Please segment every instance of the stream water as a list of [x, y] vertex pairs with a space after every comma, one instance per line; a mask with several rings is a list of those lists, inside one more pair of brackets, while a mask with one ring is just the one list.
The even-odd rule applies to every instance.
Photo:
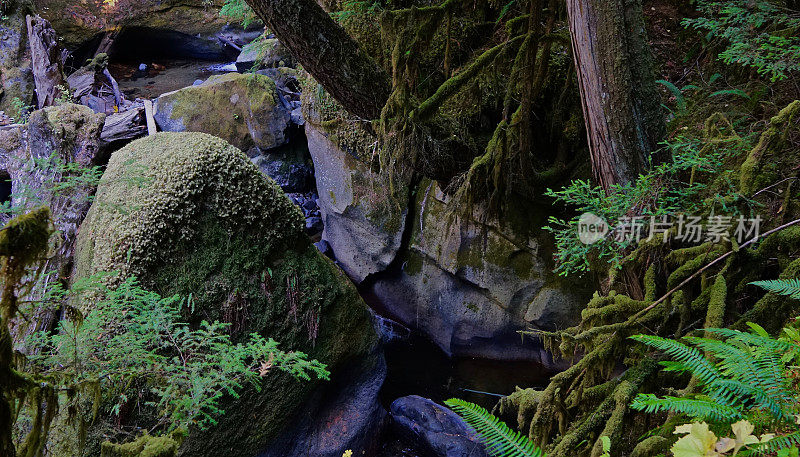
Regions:
[[[198, 80], [204, 80], [213, 75], [236, 71], [235, 65], [227, 62], [211, 62], [179, 59], [175, 60], [160, 59], [154, 62], [113, 62], [108, 69], [118, 82], [121, 90], [128, 99], [143, 98], [155, 99], [162, 94], [193, 85]], [[144, 63], [149, 68], [144, 72], [138, 70], [140, 63]]]

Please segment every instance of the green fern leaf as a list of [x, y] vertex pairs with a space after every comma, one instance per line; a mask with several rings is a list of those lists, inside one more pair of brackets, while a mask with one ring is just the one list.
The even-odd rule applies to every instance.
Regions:
[[[650, 335], [637, 335], [630, 338], [667, 353], [677, 362], [683, 365], [683, 371], [688, 371], [695, 375], [698, 380], [704, 384], [709, 384], [716, 380], [721, 379], [721, 375], [719, 371], [712, 362], [703, 357], [700, 351], [677, 341]], [[671, 370], [677, 372], [676, 367], [673, 363]]]
[[790, 297], [796, 299], [800, 299], [800, 279], [788, 279], [768, 280], [751, 282], [750, 284], [755, 285], [773, 293]]
[[703, 419], [708, 419], [714, 421], [731, 421], [742, 418], [742, 411], [738, 409], [729, 406], [723, 405], [714, 400], [694, 399], [666, 396], [668, 397], [660, 398], [652, 394], [639, 394], [631, 404], [631, 408], [648, 413], [655, 413], [667, 411], [672, 412], [682, 413], [694, 418]]
[[458, 399], [453, 398], [444, 402], [448, 407], [464, 419], [481, 437], [489, 453], [494, 457], [545, 457], [544, 452], [525, 436], [511, 429], [504, 423], [480, 406]]
[[666, 88], [672, 93], [676, 100], [676, 104], [679, 112], [684, 113], [686, 112], [687, 106], [686, 100], [682, 90], [669, 81], [663, 80], [658, 80], [655, 82], [662, 85]]

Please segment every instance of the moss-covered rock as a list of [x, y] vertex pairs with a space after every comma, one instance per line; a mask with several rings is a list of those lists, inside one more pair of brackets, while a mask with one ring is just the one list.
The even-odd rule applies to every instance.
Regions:
[[101, 446], [101, 457], [174, 457], [177, 453], [179, 445], [185, 437], [181, 430], [179, 432], [164, 436], [156, 437], [150, 435], [146, 433], [134, 441], [123, 444], [117, 444], [106, 442]]
[[740, 170], [740, 183], [739, 190], [744, 195], [749, 196], [761, 189], [771, 185], [783, 178], [786, 169], [794, 165], [798, 159], [796, 150], [790, 145], [786, 145], [788, 136], [797, 126], [797, 119], [800, 115], [800, 100], [796, 100], [782, 110], [772, 118], [766, 130], [762, 133], [758, 143], [748, 155]]
[[286, 143], [285, 132], [290, 123], [290, 114], [276, 90], [275, 83], [267, 76], [256, 74], [246, 74], [231, 73], [213, 76], [202, 84], [189, 87], [165, 94], [158, 98], [155, 108], [155, 118], [161, 130], [173, 132], [201, 132], [214, 135], [245, 151], [254, 146], [264, 149], [269, 149]]
[[[235, 339], [256, 331], [280, 341], [283, 348], [303, 351], [329, 366], [334, 384], [353, 379], [342, 370], [357, 366], [364, 370], [375, 369], [381, 359], [374, 351], [378, 341], [368, 309], [344, 275], [315, 249], [303, 232], [303, 216], [272, 180], [265, 178], [243, 153], [221, 139], [200, 133], [160, 133], [131, 143], [113, 155], [96, 194], [95, 202], [80, 230], [75, 275], [81, 277], [100, 271], [120, 271], [120, 276], [135, 275], [147, 286], [163, 294], [192, 294], [196, 310], [185, 317], [190, 323], [205, 319], [230, 322]], [[229, 456], [253, 456], [265, 452], [277, 436], [296, 433], [287, 427], [299, 416], [317, 417], [307, 401], [319, 390], [319, 382], [301, 382], [281, 373], [267, 375], [261, 392], [245, 391], [241, 399], [227, 401], [221, 406], [226, 412], [217, 427], [190, 435], [181, 448], [180, 455]], [[332, 421], [322, 428], [340, 440], [334, 448], [341, 454], [363, 428], [348, 430], [347, 425]], [[314, 408], [324, 407], [324, 400], [316, 399]], [[330, 432], [335, 427], [344, 427], [345, 433]]]
[[236, 67], [241, 72], [265, 68], [282, 67], [291, 67], [293, 64], [293, 59], [288, 49], [284, 46], [275, 38], [260, 38], [242, 47], [242, 50], [236, 61]]

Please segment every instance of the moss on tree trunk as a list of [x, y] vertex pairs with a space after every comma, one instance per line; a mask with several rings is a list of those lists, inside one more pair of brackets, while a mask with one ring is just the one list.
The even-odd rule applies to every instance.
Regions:
[[246, 0], [256, 13], [289, 49], [307, 71], [351, 114], [367, 119], [377, 119], [390, 94], [391, 88], [388, 75], [377, 64], [314, 0]]

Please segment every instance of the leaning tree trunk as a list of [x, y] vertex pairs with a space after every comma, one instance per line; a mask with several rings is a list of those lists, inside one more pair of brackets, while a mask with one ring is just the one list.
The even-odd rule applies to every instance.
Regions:
[[[657, 151], [665, 132], [644, 23], [641, 0], [567, 0], [567, 6], [575, 65], [577, 70], [594, 176], [606, 191], [614, 184], [629, 183], [649, 167], [651, 152]], [[663, 152], [653, 158], [658, 161], [663, 159]]]
[[377, 119], [389, 96], [391, 88], [388, 75], [362, 49], [314, 0], [245, 0], [278, 38], [292, 53], [309, 73], [350, 113], [366, 119]]

